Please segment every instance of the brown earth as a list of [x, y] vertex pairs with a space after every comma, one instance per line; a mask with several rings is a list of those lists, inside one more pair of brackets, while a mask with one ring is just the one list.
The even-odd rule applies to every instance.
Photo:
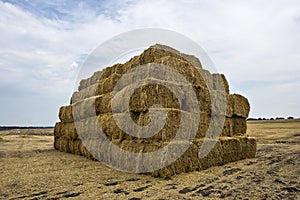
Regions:
[[249, 121], [247, 134], [257, 138], [258, 146], [256, 158], [238, 161], [221, 166], [213, 167], [203, 171], [176, 175], [167, 180], [152, 177], [147, 175], [131, 174], [114, 170], [99, 162], [93, 161], [81, 156], [64, 153], [54, 150], [53, 143], [52, 129], [0, 131], [0, 199], [110, 199], [217, 199], [221, 198], [236, 199], [297, 199], [300, 195], [300, 167], [300, 120], [276, 120], [272, 121]]

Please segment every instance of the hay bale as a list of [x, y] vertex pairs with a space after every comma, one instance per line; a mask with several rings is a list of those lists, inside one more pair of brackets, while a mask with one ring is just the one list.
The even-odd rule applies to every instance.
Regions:
[[227, 94], [229, 94], [229, 85], [227, 80], [224, 74], [212, 74], [213, 80], [213, 86], [214, 90], [224, 91]]
[[91, 97], [95, 96], [97, 89], [99, 84], [95, 84], [84, 88], [78, 92], [74, 92], [72, 95], [71, 100], [71, 104], [73, 104], [88, 98]]
[[59, 138], [61, 135], [61, 124], [60, 126], [61, 122], [56, 122], [54, 128], [54, 138]]
[[68, 144], [69, 142], [70, 141], [64, 138], [56, 138], [55, 141], [55, 148], [60, 151], [68, 153], [70, 153], [69, 144]]
[[231, 120], [232, 120], [233, 128], [233, 135], [242, 135], [246, 134], [247, 128], [247, 126], [246, 119], [242, 117], [232, 117]]
[[194, 66], [198, 68], [202, 68], [202, 66], [200, 60], [196, 57], [195, 56], [182, 53], [175, 49], [168, 46], [159, 44], [155, 44], [155, 45], [150, 46], [150, 48], [154, 48], [166, 51], [167, 52], [169, 52], [173, 54], [177, 55], [181, 57], [190, 63]]
[[77, 139], [73, 140], [74, 139], [70, 139], [69, 141], [68, 139], [68, 142], [70, 153], [77, 155], [81, 155], [80, 147], [81, 143], [81, 140]]
[[74, 123], [70, 123], [60, 122], [55, 124], [55, 137], [58, 138], [73, 139], [77, 139], [78, 137], [76, 130], [75, 124]]
[[80, 148], [79, 146], [80, 150], [80, 155], [91, 159], [95, 159], [91, 154], [82, 143], [80, 140]]
[[93, 84], [83, 88], [78, 92], [74, 92], [72, 96], [72, 103], [75, 103], [91, 97], [101, 95], [112, 92], [115, 86], [119, 79], [120, 79], [121, 75], [115, 73], [106, 78], [102, 78], [98, 81], [94, 83]]
[[237, 94], [231, 94], [230, 97], [232, 99], [233, 105], [233, 115], [235, 116], [244, 117], [242, 118], [247, 118], [249, 114], [250, 110], [250, 105], [247, 99], [241, 95]]
[[72, 110], [72, 106], [70, 105], [68, 106], [62, 106], [59, 111], [59, 120], [60, 118], [61, 122], [64, 122], [69, 123], [74, 121], [73, 118]]
[[204, 139], [198, 139], [193, 141], [193, 144], [189, 148], [180, 158], [170, 165], [162, 169], [152, 172], [151, 175], [155, 177], [168, 178], [176, 174], [184, 172], [188, 172], [198, 170], [203, 170], [213, 166], [217, 166], [243, 159], [249, 158], [253, 158], [255, 156], [256, 148], [256, 142], [253, 138], [241, 137], [234, 138], [232, 137], [221, 137], [220, 139], [206, 157], [199, 159], [198, 157], [199, 149], [203, 143]]
[[54, 140], [54, 146], [53, 144], [54, 148], [54, 149], [59, 150], [60, 150], [59, 147], [60, 149], [59, 142], [59, 137], [55, 137]]

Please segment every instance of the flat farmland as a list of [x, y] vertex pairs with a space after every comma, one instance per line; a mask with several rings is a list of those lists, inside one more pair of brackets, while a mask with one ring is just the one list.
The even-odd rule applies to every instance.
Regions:
[[129, 199], [133, 200], [144, 199], [270, 199], [297, 199], [300, 195], [300, 120], [267, 120], [265, 121], [248, 121], [248, 129], [247, 134], [257, 139], [258, 148], [256, 158], [244, 160], [215, 167], [202, 171], [176, 175], [167, 180], [151, 177], [147, 175], [125, 173], [110, 168], [99, 162], [90, 160], [84, 157], [63, 153], [53, 149], [53, 129], [20, 129], [0, 131], [0, 199], [111, 199]]

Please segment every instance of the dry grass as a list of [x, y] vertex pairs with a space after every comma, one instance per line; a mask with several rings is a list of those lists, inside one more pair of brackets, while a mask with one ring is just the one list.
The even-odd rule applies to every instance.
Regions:
[[293, 138], [291, 137], [295, 134], [300, 133], [300, 120], [265, 120], [261, 121], [252, 121], [248, 122], [248, 129], [247, 133], [251, 136], [255, 137], [259, 140], [257, 141], [262, 141], [279, 140]]
[[81, 156], [59, 152], [53, 149], [53, 136], [37, 136], [33, 138], [21, 138], [14, 135], [3, 136], [0, 131], [0, 137], [9, 141], [0, 144], [0, 199], [128, 199], [216, 199], [220, 198], [235, 199], [297, 199], [300, 195], [300, 171], [299, 167], [300, 163], [300, 136], [299, 132], [300, 122], [282, 123], [263, 123], [249, 123], [248, 135], [257, 137], [259, 143], [256, 158], [236, 162], [221, 166], [213, 167], [203, 171], [177, 175], [168, 180], [159, 179], [145, 175], [131, 174], [114, 170], [99, 162], [93, 161]]

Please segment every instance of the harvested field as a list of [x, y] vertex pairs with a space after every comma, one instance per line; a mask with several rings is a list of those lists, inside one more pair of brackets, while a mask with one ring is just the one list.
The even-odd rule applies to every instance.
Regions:
[[243, 160], [197, 172], [184, 173], [174, 176], [167, 180], [159, 178], [155, 178], [148, 175], [131, 174], [114, 170], [100, 163], [78, 155], [63, 153], [53, 149], [53, 135], [49, 135], [54, 129], [28, 130], [18, 130], [0, 131], [0, 199], [133, 199], [217, 199], [221, 198], [234, 199], [297, 199], [300, 195], [300, 167], [300, 120], [275, 120], [273, 121], [248, 121], [247, 135], [257, 138], [257, 153], [256, 158]]

